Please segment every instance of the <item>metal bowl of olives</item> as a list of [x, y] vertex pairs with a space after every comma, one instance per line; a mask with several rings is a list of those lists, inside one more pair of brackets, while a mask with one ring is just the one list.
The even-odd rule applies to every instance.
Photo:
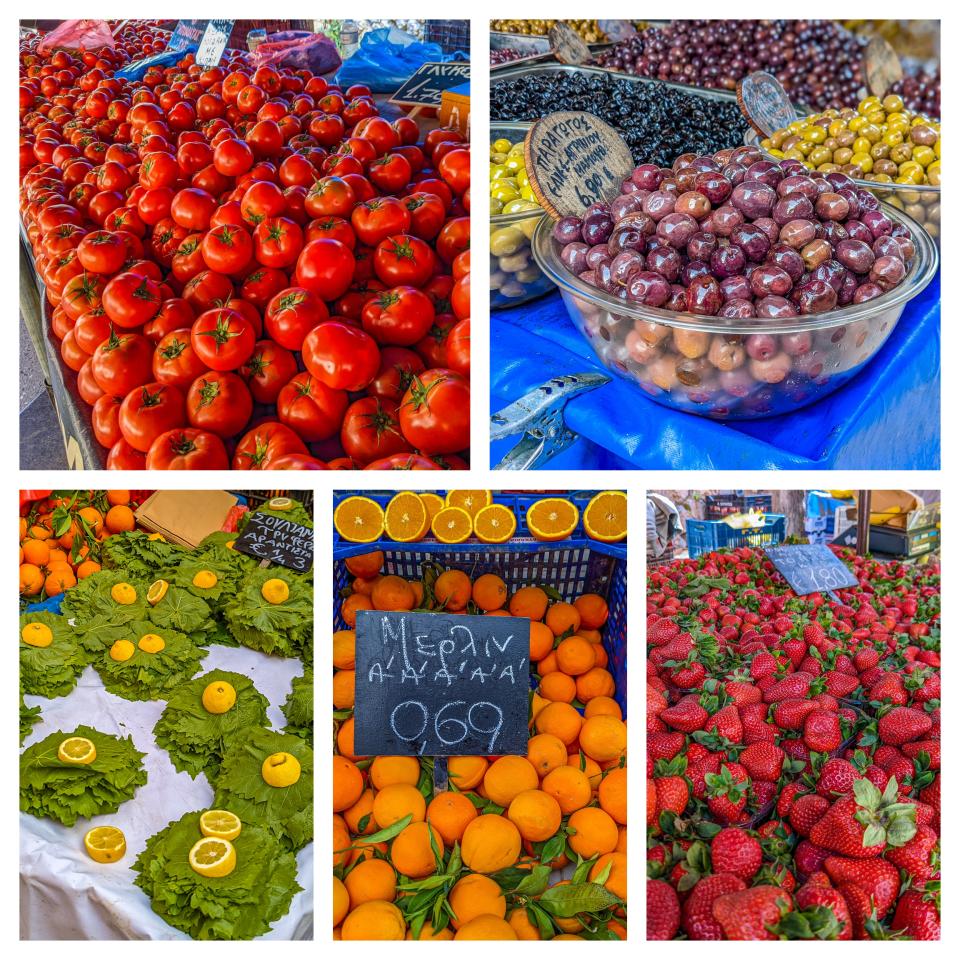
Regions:
[[[537, 226], [546, 215], [535, 201], [517, 196], [518, 203], [526, 208], [511, 212], [490, 214], [490, 309], [501, 309], [518, 305], [544, 295], [553, 289], [553, 282], [543, 274], [532, 255], [530, 241]], [[491, 124], [491, 146], [502, 140], [511, 144], [521, 143], [532, 124], [521, 122]], [[491, 179], [491, 209], [510, 208], [510, 199], [506, 203], [494, 196], [497, 180]], [[491, 149], [491, 178], [495, 167], [493, 151]]]
[[883, 214], [908, 229], [916, 252], [900, 285], [871, 300], [822, 313], [780, 319], [708, 317], [640, 305], [617, 298], [572, 274], [560, 258], [561, 247], [553, 237], [553, 221], [546, 219], [538, 225], [532, 240], [533, 255], [546, 276], [558, 287], [569, 315], [603, 364], [616, 374], [635, 383], [655, 402], [673, 409], [719, 420], [746, 420], [787, 414], [829, 395], [857, 375], [875, 356], [895, 328], [907, 303], [921, 292], [936, 274], [939, 253], [927, 232], [898, 208], [883, 204]]

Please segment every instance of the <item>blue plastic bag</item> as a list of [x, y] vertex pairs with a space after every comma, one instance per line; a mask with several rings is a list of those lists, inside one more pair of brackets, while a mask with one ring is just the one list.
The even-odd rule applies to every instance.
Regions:
[[425, 62], [446, 62], [452, 59], [466, 59], [466, 55], [459, 51], [452, 55], [445, 55], [438, 44], [421, 42], [398, 30], [383, 28], [366, 33], [354, 54], [345, 62], [334, 78], [335, 83], [345, 89], [354, 84], [365, 84], [375, 93], [393, 93]]

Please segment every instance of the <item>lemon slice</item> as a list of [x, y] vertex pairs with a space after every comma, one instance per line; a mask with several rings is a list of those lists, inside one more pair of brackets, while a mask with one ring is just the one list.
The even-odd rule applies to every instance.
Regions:
[[230, 540], [225, 543], [226, 548], [231, 550], [235, 548], [235, 540]]
[[60, 743], [58, 750], [58, 759], [63, 762], [81, 765], [88, 765], [96, 759], [96, 748], [91, 740], [81, 737], [69, 737]]
[[134, 644], [129, 640], [125, 639], [121, 639], [114, 642], [110, 649], [109, 654], [110, 658], [117, 662], [124, 662], [130, 659], [134, 655], [135, 651]]
[[50, 646], [53, 640], [53, 635], [51, 629], [45, 624], [38, 622], [26, 624], [21, 633], [21, 637], [24, 643], [34, 647], [43, 648]]
[[158, 533], [152, 533], [148, 535], [148, 541], [159, 541], [166, 542], [165, 538], [162, 534]]
[[111, 597], [117, 603], [123, 605], [128, 605], [134, 603], [137, 598], [136, 590], [129, 584], [125, 582], [120, 582], [112, 586], [111, 591]]
[[274, 787], [286, 787], [294, 784], [299, 780], [301, 773], [301, 766], [296, 757], [286, 752], [279, 752], [269, 756], [264, 760], [261, 770], [262, 777], [265, 782]]
[[287, 511], [292, 509], [294, 505], [294, 501], [287, 497], [277, 497], [270, 500], [267, 505], [268, 508], [278, 511]]
[[209, 810], [201, 813], [200, 824], [200, 829], [203, 836], [232, 841], [241, 833], [242, 824], [239, 818], [231, 812], [226, 810]]
[[264, 599], [268, 602], [275, 605], [285, 602], [289, 597], [289, 588], [286, 582], [281, 579], [275, 578], [266, 581], [261, 588], [261, 593]]
[[151, 606], [158, 604], [166, 595], [169, 588], [169, 584], [166, 580], [158, 579], [149, 587], [147, 594], [147, 599]]
[[213, 571], [207, 570], [201, 570], [192, 578], [192, 585], [198, 588], [205, 589], [209, 589], [215, 586], [218, 582], [218, 577]]
[[202, 876], [210, 878], [221, 878], [230, 874], [236, 868], [236, 852], [234, 846], [229, 840], [213, 837], [204, 837], [193, 845], [189, 853], [189, 862], [192, 869]]
[[216, 681], [207, 685], [202, 694], [202, 703], [207, 712], [214, 714], [223, 714], [230, 710], [236, 702], [236, 690], [230, 683], [223, 681]]
[[142, 636], [138, 643], [139, 648], [145, 652], [153, 654], [161, 652], [165, 647], [165, 641], [158, 634], [149, 633]]
[[95, 861], [101, 863], [109, 863], [118, 861], [123, 857], [126, 851], [126, 842], [124, 834], [119, 828], [112, 826], [98, 826], [88, 831], [84, 837], [84, 845], [87, 853]]

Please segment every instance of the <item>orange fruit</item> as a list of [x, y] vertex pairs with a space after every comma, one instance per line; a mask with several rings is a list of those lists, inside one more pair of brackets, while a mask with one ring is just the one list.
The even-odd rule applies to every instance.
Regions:
[[627, 535], [627, 499], [624, 491], [604, 491], [594, 495], [584, 510], [584, 527], [588, 536], [599, 541], [611, 543], [624, 540]]
[[444, 507], [435, 514], [431, 522], [431, 529], [436, 539], [441, 543], [450, 544], [460, 543], [468, 539], [473, 529], [473, 523], [471, 515], [465, 510], [459, 507]]
[[552, 632], [547, 625], [534, 619], [530, 623], [530, 659], [533, 663], [543, 659], [552, 651], [555, 638]]
[[584, 772], [588, 779], [592, 788], [597, 789], [600, 783], [602, 771], [598, 763], [591, 758], [582, 753], [578, 752], [570, 755], [568, 758], [568, 764]]
[[337, 669], [355, 669], [355, 630], [337, 630], [333, 636], [333, 666]]
[[586, 704], [598, 697], [611, 697], [615, 691], [615, 685], [612, 675], [606, 670], [600, 667], [594, 667], [576, 678], [577, 699]]
[[544, 498], [537, 501], [528, 508], [526, 514], [526, 524], [532, 536], [539, 541], [556, 541], [565, 539], [573, 533], [579, 520], [579, 512], [576, 506], [568, 500], [560, 498]]
[[373, 803], [376, 793], [370, 788], [364, 790], [357, 802], [352, 806], [344, 811], [342, 815], [352, 834], [357, 835], [368, 835], [376, 832], [377, 826], [373, 816]]
[[92, 574], [101, 570], [101, 565], [93, 560], [85, 560], [77, 566], [76, 574], [78, 579], [84, 579]]
[[434, 826], [421, 821], [408, 824], [393, 840], [390, 852], [392, 862], [397, 871], [405, 876], [417, 879], [433, 874], [437, 868], [436, 858], [433, 850], [434, 846], [441, 856], [444, 849], [442, 837]]
[[351, 584], [351, 590], [355, 593], [371, 597], [374, 586], [379, 579], [379, 575], [372, 578], [366, 579], [358, 577], [353, 580]]
[[414, 608], [421, 607], [424, 595], [424, 586], [421, 581], [412, 580], [407, 581], [414, 595]]
[[517, 935], [513, 928], [502, 918], [492, 915], [482, 914], [467, 922], [456, 934], [453, 940], [517, 940]]
[[406, 940], [435, 941], [444, 941], [453, 939], [453, 932], [449, 926], [445, 927], [441, 930], [435, 932], [431, 923], [428, 921], [421, 926], [418, 936], [414, 937], [412, 927], [407, 931]]
[[24, 562], [40, 567], [44, 566], [49, 562], [51, 550], [45, 541], [33, 538], [24, 540], [22, 545]]
[[474, 530], [478, 539], [483, 543], [496, 544], [507, 542], [514, 536], [517, 526], [516, 516], [510, 508], [502, 504], [492, 504], [480, 510], [474, 517]]
[[339, 925], [348, 912], [350, 904], [350, 899], [345, 885], [338, 877], [333, 876], [333, 926], [335, 927]]
[[516, 826], [507, 818], [497, 814], [486, 814], [479, 816], [468, 824], [464, 832], [461, 844], [461, 853], [464, 864], [472, 871], [486, 874], [495, 873], [513, 865], [519, 856], [521, 845], [521, 836]]
[[58, 595], [76, 584], [76, 578], [72, 571], [68, 567], [66, 570], [60, 569], [56, 569], [49, 572], [44, 582], [44, 588], [48, 596], [54, 596]]
[[400, 756], [377, 756], [369, 768], [368, 774], [370, 782], [378, 791], [395, 784], [404, 784], [415, 787], [418, 783], [420, 778], [420, 763], [416, 757]]
[[425, 504], [418, 494], [408, 491], [401, 491], [394, 495], [384, 511], [384, 527], [387, 537], [398, 542], [412, 542], [421, 540], [429, 529], [430, 518]]
[[539, 734], [529, 738], [527, 758], [541, 779], [554, 769], [567, 763], [567, 752], [565, 744], [558, 738], [551, 734]]
[[571, 813], [568, 824], [571, 831], [569, 839], [571, 849], [585, 859], [614, 851], [619, 839], [619, 835], [616, 823], [604, 810], [594, 807], [585, 807]]
[[488, 612], [501, 609], [507, 602], [507, 590], [505, 582], [498, 576], [494, 574], [483, 574], [474, 581], [472, 589], [472, 600], [481, 610]]
[[447, 492], [445, 499], [445, 506], [461, 508], [467, 512], [473, 520], [481, 510], [492, 503], [492, 493], [488, 490], [452, 490]]
[[599, 644], [602, 642], [602, 636], [599, 630], [586, 628], [581, 624], [578, 634], [592, 643]]
[[408, 816], [412, 817], [411, 823], [424, 821], [426, 811], [426, 802], [422, 794], [414, 787], [403, 783], [387, 786], [376, 794], [373, 805], [373, 815], [379, 829], [385, 829]]
[[481, 783], [489, 765], [485, 757], [478, 756], [456, 756], [448, 759], [448, 778], [451, 784], [461, 791], [468, 791], [473, 789]]
[[478, 816], [476, 807], [465, 794], [452, 791], [444, 791], [435, 795], [427, 807], [426, 820], [438, 829], [446, 846], [451, 847], [460, 840], [467, 825]]
[[58, 543], [63, 547], [68, 549], [72, 548], [74, 541], [81, 531], [79, 526], [75, 520], [71, 519], [69, 527], [65, 533], [59, 537]]
[[[48, 565], [56, 563], [67, 564], [69, 563], [69, 554], [58, 546], [49, 548], [49, 558], [47, 562]], [[83, 553], [83, 549], [79, 552]]]
[[392, 902], [396, 899], [397, 885], [396, 873], [391, 864], [384, 860], [370, 858], [360, 862], [347, 873], [344, 882], [350, 898], [350, 905], [353, 910], [361, 904], [376, 900]]
[[596, 659], [595, 666], [602, 668], [607, 668], [609, 661], [607, 652], [604, 646], [598, 642], [594, 642], [593, 645], [595, 652]]
[[356, 677], [354, 670], [339, 670], [334, 673], [333, 680], [333, 704], [335, 709], [342, 710], [350, 709], [354, 706]]
[[434, 595], [439, 605], [445, 609], [455, 612], [464, 610], [471, 597], [471, 583], [469, 578], [462, 570], [450, 569], [441, 574], [434, 583]]
[[104, 522], [107, 529], [112, 533], [126, 532], [134, 530], [135, 526], [135, 519], [133, 511], [127, 505], [117, 505], [111, 507], [107, 514]]
[[401, 577], [393, 575], [387, 575], [381, 577], [374, 586], [371, 597], [374, 609], [390, 611], [405, 610], [411, 610], [415, 602], [415, 596], [408, 582]]
[[420, 497], [424, 504], [427, 511], [429, 521], [431, 521], [437, 512], [444, 507], [444, 498], [433, 492], [421, 492]]
[[543, 841], [554, 835], [560, 827], [562, 816], [558, 801], [551, 795], [539, 789], [524, 790], [511, 800], [507, 813], [508, 819], [516, 825], [523, 839], [533, 842]]
[[572, 635], [560, 642], [556, 649], [556, 653], [558, 665], [561, 670], [571, 676], [578, 676], [585, 673], [594, 667], [596, 662], [596, 646], [576, 635]]
[[95, 507], [89, 506], [81, 508], [78, 512], [79, 516], [83, 518], [93, 531], [95, 535], [99, 535], [103, 529], [104, 523], [104, 517]]
[[551, 702], [537, 714], [535, 726], [538, 733], [550, 733], [556, 736], [569, 747], [577, 741], [583, 721], [581, 715], [570, 704], [562, 702]]
[[341, 723], [337, 735], [337, 748], [340, 754], [351, 760], [356, 760], [354, 745], [354, 718], [351, 716]]
[[551, 650], [544, 658], [537, 663], [537, 672], [541, 677], [547, 674], [559, 671], [559, 664], [557, 659], [555, 650]]
[[538, 689], [541, 696], [548, 700], [570, 703], [575, 699], [577, 689], [575, 681], [567, 674], [560, 671], [552, 671], [542, 676]]
[[44, 583], [44, 576], [39, 567], [34, 564], [28, 563], [20, 564], [19, 583], [19, 592], [24, 595], [31, 596], [38, 594], [42, 590]]
[[360, 594], [352, 594], [343, 601], [340, 610], [340, 616], [352, 631], [356, 624], [356, 616], [358, 610], [369, 610], [373, 608], [371, 598]]
[[600, 763], [617, 759], [625, 753], [627, 732], [624, 722], [615, 717], [604, 715], [589, 717], [583, 723], [579, 737], [581, 749], [587, 756]]
[[581, 594], [573, 603], [581, 617], [581, 627], [589, 629], [598, 629], [604, 625], [608, 617], [608, 606], [603, 597], [594, 593]]
[[110, 506], [124, 505], [128, 505], [130, 501], [130, 491], [126, 490], [106, 490], [107, 497], [107, 501]]
[[47, 540], [52, 538], [52, 530], [48, 523], [41, 522], [33, 525], [28, 529], [27, 534], [30, 538], [42, 540]]
[[351, 840], [347, 826], [345, 822], [341, 816], [334, 814], [333, 819], [333, 838], [332, 842], [333, 856], [333, 866], [336, 867], [347, 862], [350, 855]]
[[384, 554], [381, 550], [371, 552], [348, 558], [344, 562], [348, 571], [356, 577], [368, 579], [376, 576], [382, 569], [384, 561]]
[[583, 717], [587, 718], [598, 715], [607, 715], [622, 719], [622, 711], [617, 701], [610, 696], [600, 695], [591, 698], [586, 704]]
[[515, 616], [526, 617], [533, 621], [542, 620], [546, 612], [548, 601], [547, 594], [538, 586], [528, 586], [517, 590], [511, 598], [509, 604], [510, 613]]
[[333, 756], [333, 809], [336, 814], [353, 806], [359, 800], [364, 788], [363, 777], [358, 767], [351, 761], [341, 756]]
[[361, 904], [350, 912], [343, 921], [341, 928], [342, 940], [405, 940], [406, 923], [400, 909], [393, 903], [381, 900], [371, 900]]
[[556, 800], [563, 814], [568, 815], [584, 807], [591, 801], [592, 791], [589, 779], [585, 773], [569, 765], [565, 765], [552, 770], [544, 779], [541, 785], [543, 791]]
[[487, 876], [477, 873], [467, 873], [455, 883], [448, 896], [448, 902], [455, 915], [451, 920], [452, 926], [457, 930], [476, 917], [486, 914], [504, 918], [506, 913], [506, 899], [499, 885]]
[[334, 527], [344, 540], [360, 543], [372, 543], [382, 536], [384, 529], [384, 511], [373, 499], [362, 496], [349, 496], [339, 503], [334, 512]]
[[491, 764], [483, 779], [484, 791], [487, 797], [500, 807], [507, 807], [514, 797], [523, 790], [536, 788], [539, 784], [539, 778], [536, 770], [526, 757], [508, 755], [500, 757]]
[[580, 625], [581, 617], [575, 606], [564, 602], [558, 602], [553, 604], [548, 608], [546, 616], [546, 624], [556, 637], [569, 632], [576, 634]]
[[618, 824], [623, 825], [627, 824], [627, 771], [625, 767], [618, 767], [606, 773], [601, 780], [598, 790], [598, 798], [601, 808], [607, 812]]
[[517, 934], [517, 940], [523, 940], [532, 941], [541, 939], [538, 927], [530, 920], [525, 907], [515, 907], [507, 917], [507, 921]]

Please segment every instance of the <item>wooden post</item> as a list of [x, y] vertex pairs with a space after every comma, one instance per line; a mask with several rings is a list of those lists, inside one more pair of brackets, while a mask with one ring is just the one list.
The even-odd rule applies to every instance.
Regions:
[[869, 549], [870, 518], [871, 502], [871, 490], [860, 490], [858, 494], [857, 533], [857, 555], [865, 555]]

